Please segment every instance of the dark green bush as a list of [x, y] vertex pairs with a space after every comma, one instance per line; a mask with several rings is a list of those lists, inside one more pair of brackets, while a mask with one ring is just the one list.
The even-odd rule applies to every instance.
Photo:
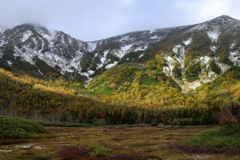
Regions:
[[106, 157], [110, 156], [109, 153], [111, 153], [113, 150], [109, 148], [105, 147], [101, 145], [93, 145], [95, 146], [91, 146], [87, 147], [90, 149], [94, 149], [94, 151], [96, 151], [91, 153], [91, 157]]
[[172, 71], [174, 76], [178, 79], [180, 79], [182, 76], [181, 70], [176, 66], [175, 66]]
[[107, 121], [104, 119], [97, 119], [93, 121], [92, 124], [96, 126], [105, 125], [107, 125]]
[[209, 66], [210, 66], [211, 70], [216, 73], [219, 74], [221, 73], [221, 69], [216, 65], [214, 61], [212, 61]]
[[0, 116], [0, 125], [1, 123], [0, 130], [0, 139], [5, 138], [27, 138], [36, 137], [36, 132], [46, 132], [46, 129], [41, 125], [40, 124], [33, 121], [21, 118], [4, 116]]
[[201, 74], [201, 70], [200, 63], [199, 62], [189, 67], [186, 72], [186, 78], [188, 82], [192, 82], [199, 79], [198, 76], [200, 72]]

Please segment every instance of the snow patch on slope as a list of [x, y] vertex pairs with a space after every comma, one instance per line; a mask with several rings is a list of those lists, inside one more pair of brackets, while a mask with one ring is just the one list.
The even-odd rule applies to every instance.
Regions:
[[175, 54], [176, 52], [176, 55], [174, 57], [178, 62], [182, 64], [185, 57], [185, 47], [181, 45], [175, 45], [172, 50]]
[[99, 64], [97, 68], [101, 68], [106, 62], [106, 57], [110, 50], [106, 50], [103, 52], [103, 56], [100, 57], [101, 64]]
[[114, 66], [116, 66], [118, 62], [116, 61], [114, 61], [114, 62], [105, 66], [105, 69], [109, 69], [113, 67]]
[[199, 24], [195, 26], [184, 33], [194, 32], [192, 31], [197, 31], [207, 28], [207, 25], [204, 23], [200, 24]]
[[219, 36], [221, 33], [222, 32], [219, 32], [216, 30], [212, 31], [207, 32], [207, 34], [209, 37], [213, 42], [217, 42], [217, 40]]
[[[110, 52], [110, 54], [112, 54], [116, 56], [121, 59], [123, 57], [128, 53], [131, 52], [137, 52], [146, 51], [144, 50], [148, 49], [148, 44], [143, 45], [141, 44], [134, 43], [126, 45], [123, 46], [119, 49], [115, 49]], [[138, 57], [140, 58], [142, 57], [144, 53], [143, 54]]]
[[56, 31], [46, 28], [45, 27], [46, 31], [44, 31], [38, 27], [35, 26], [35, 30], [46, 39], [50, 42], [54, 36], [56, 32]]
[[200, 61], [202, 64], [206, 64], [207, 67], [206, 68], [210, 67], [209, 66], [209, 65], [211, 58], [207, 56], [202, 56], [204, 57], [200, 57]]
[[0, 46], [4, 46], [2, 45], [7, 44], [7, 42], [3, 40], [0, 42]]
[[210, 72], [209, 70], [208, 75], [209, 78], [213, 78], [213, 80], [217, 78], [218, 76], [215, 72], [211, 71]]
[[77, 70], [80, 63], [81, 57], [82, 59], [83, 53], [79, 51], [78, 51], [74, 58], [70, 61], [70, 64]]
[[149, 47], [147, 46], [140, 46], [136, 48], [132, 51], [136, 51], [134, 52], [139, 51], [143, 51], [147, 49]]
[[163, 57], [166, 59], [168, 66], [164, 66], [163, 68], [163, 72], [170, 76], [174, 76], [172, 74], [173, 67], [174, 68], [177, 61], [171, 57], [169, 56], [165, 56], [167, 57]]
[[152, 29], [154, 30], [149, 30], [150, 35], [151, 34], [157, 31], [157, 29]]
[[22, 38], [22, 42], [24, 42], [33, 34], [30, 30], [26, 30], [28, 31], [24, 31], [26, 32], [24, 33]]
[[35, 65], [35, 62], [33, 61], [33, 57], [37, 55], [36, 52], [34, 52], [31, 50], [27, 48], [25, 53], [23, 55], [20, 49], [18, 49], [15, 45], [14, 49], [15, 51], [14, 55], [15, 57], [19, 56], [20, 57], [24, 60], [28, 62], [33, 65]]
[[3, 49], [0, 49], [0, 58], [2, 58], [3, 54]]
[[187, 39], [189, 40], [183, 41], [183, 43], [187, 46], [192, 43], [192, 38]]
[[233, 65], [238, 65], [239, 67], [240, 63], [240, 53], [237, 51], [231, 51], [229, 52], [230, 54], [228, 58], [235, 64]]
[[195, 90], [197, 87], [201, 86], [202, 82], [199, 80], [192, 82], [187, 82], [186, 79], [183, 87], [182, 85], [182, 88], [183, 92], [187, 92], [191, 90]]
[[235, 47], [236, 43], [235, 42], [231, 44], [230, 49], [233, 49]]
[[107, 50], [102, 53], [105, 55], [102, 56], [100, 60], [102, 65], [103, 65], [106, 59], [106, 57], [109, 52], [109, 50]]
[[133, 45], [134, 44], [130, 44], [128, 45], [122, 46], [121, 49], [116, 49], [111, 51], [112, 54], [113, 52], [113, 54], [121, 59], [123, 56], [129, 52], [130, 52], [130, 50]]
[[53, 38], [55, 34], [55, 31], [48, 31], [50, 32], [50, 36], [49, 34], [44, 34], [46, 33], [42, 34], [41, 35], [50, 42]]
[[95, 50], [97, 46], [97, 42], [88, 42], [88, 44], [89, 48], [88, 46], [89, 52], [90, 52]]
[[231, 67], [223, 63], [221, 63], [219, 62], [219, 58], [214, 58], [215, 60], [215, 62], [222, 71], [223, 74], [226, 70], [227, 70], [231, 68]]
[[155, 39], [159, 37], [156, 35], [152, 37], [149, 38], [151, 39]]
[[200, 58], [200, 59], [202, 63], [207, 64], [210, 62], [211, 58], [207, 56], [204, 56]]
[[129, 44], [127, 45], [126, 45], [122, 47], [121, 46], [121, 50], [123, 50], [126, 54], [132, 46], [134, 44]]
[[40, 52], [27, 48], [25, 48], [26, 52], [23, 54], [22, 55], [21, 50], [16, 47], [15, 46], [15, 51], [14, 56], [18, 56], [22, 58], [24, 60], [28, 62], [33, 65], [35, 65], [35, 61], [32, 59], [35, 57], [37, 57], [42, 60], [46, 62], [49, 66], [54, 67], [57, 65], [62, 69], [61, 73], [64, 74], [66, 73], [64, 72], [74, 72], [74, 69], [78, 70], [77, 69], [78, 65], [79, 65], [82, 54], [81, 52], [77, 52], [76, 56], [73, 59], [69, 60], [68, 60], [65, 58], [53, 53], [54, 52], [46, 52], [44, 53]]
[[62, 70], [61, 74], [65, 74], [65, 72], [70, 72], [70, 73], [74, 72], [74, 69], [77, 70], [77, 68], [80, 62], [81, 56], [82, 58], [82, 54], [81, 52], [77, 52], [76, 56], [73, 59], [69, 60], [63, 57], [61, 57], [51, 52], [44, 52], [46, 53], [42, 53], [38, 55], [39, 58], [44, 61], [49, 65], [53, 67], [55, 67], [57, 64]]
[[144, 53], [142, 53], [139, 57], [139, 59], [144, 56]]
[[210, 49], [211, 51], [215, 52], [217, 50], [217, 46], [211, 46]]
[[228, 58], [235, 64], [233, 65], [237, 65], [240, 66], [240, 54], [238, 50], [234, 50], [235, 45], [236, 47], [236, 42], [233, 42], [230, 47], [229, 54], [230, 52], [230, 54]]
[[129, 40], [129, 36], [122, 36], [124, 37], [120, 37], [122, 38], [117, 41], [121, 42]]
[[11, 67], [12, 63], [11, 60], [7, 61], [7, 62]]
[[85, 88], [86, 86], [87, 88], [88, 83], [93, 79], [89, 77], [90, 75], [94, 73], [94, 71], [90, 70], [86, 72], [81, 73], [83, 72], [79, 72], [79, 74], [86, 76], [88, 79], [86, 82]]

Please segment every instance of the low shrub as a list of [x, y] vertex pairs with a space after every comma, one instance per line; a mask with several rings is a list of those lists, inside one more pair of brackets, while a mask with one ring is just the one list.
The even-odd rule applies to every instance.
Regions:
[[194, 136], [186, 142], [186, 144], [195, 147], [208, 147], [225, 148], [240, 147], [240, 124], [231, 124], [233, 125], [229, 125], [203, 132], [199, 133], [199, 134]]
[[21, 118], [4, 116], [0, 116], [0, 139], [5, 138], [29, 138], [38, 136], [35, 134], [38, 132], [46, 132], [46, 129], [41, 125], [40, 124], [33, 121]]
[[105, 147], [101, 145], [97, 145], [93, 146], [90, 146], [89, 149], [94, 149], [94, 152], [91, 153], [91, 157], [108, 157], [110, 152], [114, 151], [113, 150], [109, 148]]
[[92, 121], [92, 125], [96, 126], [107, 125], [107, 121], [104, 119], [93, 119]]

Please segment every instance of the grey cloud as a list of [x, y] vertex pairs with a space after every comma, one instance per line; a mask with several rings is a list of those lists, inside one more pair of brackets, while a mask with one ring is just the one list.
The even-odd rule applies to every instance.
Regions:
[[16, 25], [28, 22], [38, 23], [52, 29], [60, 30], [76, 38], [87, 41], [101, 39], [133, 31], [152, 29], [193, 24], [202, 22], [214, 18], [223, 14], [227, 14], [235, 18], [240, 19], [240, 12], [238, 8], [240, 4], [239, 0], [157, 0], [0, 0], [0, 25], [12, 27]]

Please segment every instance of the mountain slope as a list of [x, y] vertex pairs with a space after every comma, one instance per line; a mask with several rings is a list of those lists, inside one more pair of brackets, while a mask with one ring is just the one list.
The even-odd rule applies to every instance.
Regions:
[[[35, 65], [37, 58], [45, 62], [50, 66], [58, 69], [62, 74], [71, 73], [72, 78], [76, 78], [76, 74], [84, 75], [88, 77], [97, 70], [105, 70], [117, 64], [117, 62], [135, 61], [143, 55], [143, 51], [147, 49], [149, 44], [156, 42], [167, 36], [167, 33], [175, 29], [165, 29], [157, 31], [147, 31], [130, 33], [115, 37], [92, 42], [85, 42], [75, 39], [60, 31], [49, 30], [41, 26], [32, 24], [23, 24], [7, 30], [3, 31], [0, 36], [0, 46], [2, 46], [2, 50], [0, 52], [0, 58], [2, 58], [4, 49], [6, 45], [14, 47], [14, 57], [20, 57], [24, 61], [28, 61], [31, 65]], [[5, 59], [10, 66], [12, 64], [13, 60]], [[128, 53], [128, 56], [123, 56]], [[39, 73], [42, 72], [40, 68]]]
[[[194, 90], [203, 83], [212, 81], [231, 67], [240, 64], [240, 56], [239, 52], [240, 42], [240, 21], [227, 16], [220, 16], [209, 21], [198, 24], [192, 25], [152, 30], [141, 31], [128, 33], [114, 37], [90, 42], [85, 42], [76, 39], [60, 31], [54, 31], [38, 25], [32, 24], [23, 24], [10, 29], [1, 29], [0, 36], [0, 57], [1, 63], [6, 69], [10, 67], [26, 70], [23, 66], [27, 64], [29, 73], [41, 76], [49, 75], [53, 77], [64, 75], [70, 79], [77, 79], [81, 81], [88, 81], [95, 76], [101, 74], [106, 70], [118, 64], [133, 62], [145, 64], [157, 54], [164, 52], [163, 59], [166, 59], [166, 65], [163, 66], [163, 73], [170, 77], [186, 92], [192, 89]], [[13, 53], [7, 55], [6, 51], [9, 47], [14, 49]]]
[[167, 76], [172, 78], [181, 87], [184, 92], [186, 92], [190, 90], [194, 90], [202, 84], [208, 82], [212, 81], [229, 69], [235, 65], [239, 66], [240, 60], [239, 62], [240, 57], [239, 50], [240, 21], [227, 16], [221, 16], [206, 22], [194, 25], [181, 27], [177, 27], [169, 32], [167, 36], [162, 39], [158, 42], [148, 45], [148, 49], [144, 50], [145, 54], [140, 59], [136, 60], [136, 62], [145, 64], [150, 59], [154, 58], [154, 55], [164, 52], [163, 57], [166, 61], [166, 65], [163, 66], [163, 71]]

